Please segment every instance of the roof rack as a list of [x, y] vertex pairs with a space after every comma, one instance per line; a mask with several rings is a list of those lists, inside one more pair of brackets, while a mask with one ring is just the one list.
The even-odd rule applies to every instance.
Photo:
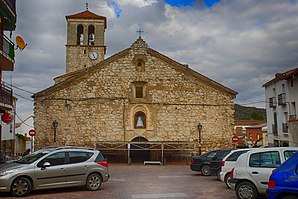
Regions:
[[92, 150], [96, 150], [94, 148], [86, 147], [71, 146], [47, 146], [49, 147], [44, 147], [44, 149], [54, 149], [58, 150], [65, 149], [81, 149]]

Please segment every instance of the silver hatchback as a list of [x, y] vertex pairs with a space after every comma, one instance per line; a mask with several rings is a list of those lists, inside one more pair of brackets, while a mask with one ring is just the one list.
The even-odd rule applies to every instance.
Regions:
[[87, 190], [95, 191], [100, 189], [102, 182], [108, 181], [109, 177], [108, 165], [100, 151], [92, 149], [75, 147], [56, 147], [52, 148], [46, 148], [25, 156], [18, 160], [10, 163], [0, 164], [0, 192], [9, 192], [14, 196], [25, 196], [29, 194], [31, 190], [35, 190], [66, 187], [79, 186], [85, 186]]

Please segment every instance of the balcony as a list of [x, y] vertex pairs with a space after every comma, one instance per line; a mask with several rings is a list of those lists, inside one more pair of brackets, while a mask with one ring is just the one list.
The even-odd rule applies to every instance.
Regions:
[[298, 122], [298, 119], [296, 114], [291, 114], [293, 115], [289, 115], [289, 121], [287, 122]]
[[8, 87], [3, 84], [1, 84], [0, 95], [0, 103], [6, 105], [8, 105], [12, 106], [13, 104], [13, 100], [12, 89]]
[[1, 12], [5, 12], [5, 14], [8, 14], [10, 16], [15, 16], [16, 14], [16, 0], [0, 0], [1, 8], [3, 10], [0, 10]]
[[272, 108], [276, 107], [276, 98], [275, 97], [271, 97], [270, 99], [269, 97], [269, 107]]
[[13, 71], [14, 67], [14, 59], [15, 55], [14, 44], [8, 37], [0, 33], [0, 65], [3, 71]]
[[5, 0], [6, 4], [7, 3], [14, 13], [15, 13], [15, 4], [16, 0]]
[[284, 133], [288, 133], [288, 124], [286, 123], [282, 123], [282, 132]]
[[284, 93], [280, 94], [278, 96], [278, 105], [286, 105], [286, 94]]
[[272, 124], [272, 132], [274, 136], [278, 136], [278, 133], [276, 124]]

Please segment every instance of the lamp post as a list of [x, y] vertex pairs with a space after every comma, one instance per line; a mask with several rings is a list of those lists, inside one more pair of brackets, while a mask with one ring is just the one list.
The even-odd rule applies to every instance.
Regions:
[[58, 126], [58, 123], [55, 119], [52, 123], [52, 127], [54, 131], [54, 143], [56, 143], [56, 130]]
[[198, 139], [199, 143], [199, 155], [201, 155], [201, 150], [202, 144], [201, 140], [202, 142], [201, 137], [202, 125], [200, 122], [197, 127], [199, 132], [199, 141]]

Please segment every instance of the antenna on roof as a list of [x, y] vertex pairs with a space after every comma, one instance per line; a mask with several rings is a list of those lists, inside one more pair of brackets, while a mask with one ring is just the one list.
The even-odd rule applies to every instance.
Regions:
[[88, 2], [86, 2], [86, 10], [88, 10]]

